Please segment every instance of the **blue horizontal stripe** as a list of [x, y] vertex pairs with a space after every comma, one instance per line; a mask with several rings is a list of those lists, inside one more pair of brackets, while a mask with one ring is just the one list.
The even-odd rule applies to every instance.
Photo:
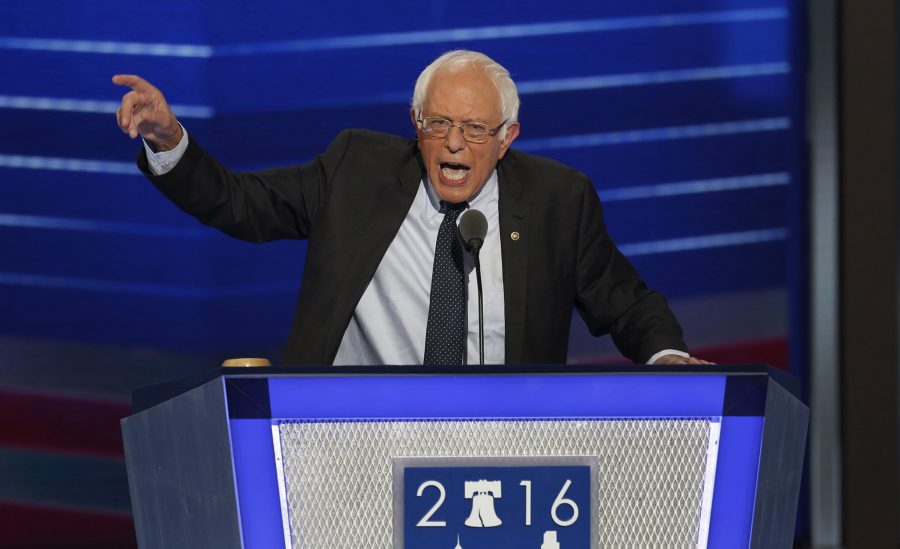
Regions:
[[[660, 71], [573, 77], [569, 78], [537, 80], [517, 82], [516, 86], [520, 95], [564, 92], [622, 87], [660, 85], [672, 83], [767, 76], [790, 73], [790, 64], [782, 62], [770, 63], [693, 68], [680, 70]], [[397, 91], [355, 95], [347, 97], [317, 97], [298, 104], [303, 107], [329, 108], [404, 103], [411, 101], [412, 90]], [[181, 114], [174, 106], [174, 112]]]
[[687, 139], [756, 132], [785, 130], [790, 128], [790, 119], [785, 117], [720, 122], [705, 124], [642, 129], [530, 139], [516, 140], [516, 148], [525, 151], [564, 149], [661, 141]]
[[[217, 288], [180, 286], [147, 283], [127, 282], [78, 277], [44, 275], [24, 273], [0, 273], [0, 284], [7, 285], [81, 290], [102, 292], [147, 295], [194, 299], [208, 299], [218, 297], [233, 297], [265, 295], [296, 291], [296, 281], [243, 284]], [[767, 229], [643, 242], [620, 245], [619, 249], [627, 256], [632, 257], [662, 253], [668, 253], [778, 241], [787, 239], [788, 231], [784, 228]]]
[[[0, 154], [0, 168], [17, 169], [29, 169], [55, 171], [69, 171], [89, 173], [101, 173], [123, 175], [143, 175], [133, 162], [108, 161], [87, 159], [16, 155], [8, 155]], [[256, 164], [250, 165], [237, 166], [237, 171], [259, 171], [270, 168], [272, 164]], [[295, 159], [287, 162], [285, 164], [296, 163]]]
[[[272, 418], [304, 421], [341, 420], [489, 419], [571, 419], [641, 417], [716, 417], [722, 415], [726, 383], [725, 374], [715, 373], [700, 375], [635, 374], [583, 375], [421, 375], [347, 376], [338, 374], [331, 375], [294, 377], [270, 377], [268, 383], [268, 396]], [[235, 387], [240, 387], [241, 380], [234, 380]], [[546, 398], [557, 394], [560, 398]]]
[[[517, 88], [520, 95], [551, 93], [623, 87], [658, 85], [681, 82], [696, 82], [714, 80], [768, 76], [790, 73], [790, 64], [783, 62], [757, 64], [703, 67], [675, 70], [654, 71], [526, 81], [518, 82]], [[121, 102], [82, 99], [0, 95], [0, 108], [46, 110], [107, 114], [115, 113]], [[380, 104], [405, 103], [411, 99], [411, 91], [405, 90], [349, 97], [323, 97], [304, 102], [299, 106], [310, 107], [344, 107]], [[171, 109], [181, 118], [210, 119], [216, 114], [212, 106], [172, 104]]]
[[203, 299], [265, 295], [296, 292], [298, 281], [286, 281], [253, 283], [213, 288], [119, 281], [79, 277], [41, 275], [37, 274], [0, 272], [0, 285], [35, 287], [92, 291], [109, 293], [147, 295], [176, 298]]
[[124, 162], [84, 159], [0, 154], [0, 168], [49, 170], [58, 171], [66, 171], [131, 175], [141, 175], [140, 171], [133, 162]]
[[215, 234], [215, 230], [203, 227], [187, 228], [153, 225], [129, 222], [99, 221], [95, 220], [0, 213], [0, 227], [10, 227], [36, 229], [71, 231], [121, 234], [147, 236], [160, 236], [182, 238], [198, 238]]
[[[23, 96], [10, 96], [0, 95], [0, 108], [17, 109], [46, 110], [73, 112], [113, 114], [118, 108], [121, 102], [63, 98], [58, 98]], [[188, 105], [178, 105], [174, 104], [169, 107], [182, 118], [191, 118], [208, 119], [214, 115], [214, 109], [208, 106]]]
[[[696, 138], [766, 131], [777, 131], [789, 129], [791, 124], [787, 117], [737, 121], [732, 121], [707, 124], [628, 130], [623, 131], [516, 140], [516, 148], [523, 151], [563, 149]], [[83, 159], [0, 154], [0, 168], [53, 170], [134, 175], [139, 175], [140, 171], [133, 163]]]
[[735, 23], [755, 21], [786, 19], [789, 13], [784, 8], [762, 8], [764, 9], [737, 10], [598, 19], [435, 30], [328, 37], [286, 41], [277, 41], [227, 45], [215, 47], [215, 56], [251, 55], [393, 46], [516, 38], [643, 29], [708, 24]]
[[790, 173], [784, 172], [743, 176], [665, 183], [650, 185], [628, 187], [612, 188], [598, 191], [602, 200], [607, 203], [612, 202], [683, 195], [778, 186], [790, 184]]
[[604, 75], [518, 82], [517, 87], [520, 94], [552, 93], [569, 91], [663, 84], [681, 82], [754, 77], [790, 73], [790, 64], [785, 62], [771, 63], [706, 67], [693, 68], [687, 69]]
[[625, 256], [632, 257], [664, 253], [671, 253], [713, 248], [727, 247], [760, 243], [784, 240], [788, 239], [788, 230], [784, 227], [767, 229], [689, 237], [627, 244], [618, 246], [620, 250]]
[[787, 19], [788, 11], [783, 8], [761, 8], [757, 9], [718, 11], [567, 21], [434, 30], [331, 37], [212, 46], [204, 45], [56, 39], [29, 37], [0, 37], [0, 49], [86, 53], [95, 54], [154, 56], [193, 58], [209, 58], [215, 56], [250, 55], [362, 48], [463, 41], [484, 40], [631, 30], [696, 25], [736, 23]]
[[54, 39], [28, 37], [0, 37], [0, 49], [103, 54], [153, 56], [191, 58], [207, 58], [212, 57], [213, 47], [205, 45], [149, 43], [109, 41]]

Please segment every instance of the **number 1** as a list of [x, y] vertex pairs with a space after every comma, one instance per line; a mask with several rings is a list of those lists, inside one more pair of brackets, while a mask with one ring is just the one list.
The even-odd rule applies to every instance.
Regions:
[[531, 526], [532, 522], [531, 515], [531, 507], [532, 503], [531, 490], [532, 484], [530, 480], [522, 480], [519, 485], [525, 488], [525, 526]]

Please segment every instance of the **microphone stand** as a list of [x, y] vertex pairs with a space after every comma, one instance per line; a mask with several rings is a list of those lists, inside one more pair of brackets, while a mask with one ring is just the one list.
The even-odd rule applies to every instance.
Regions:
[[472, 210], [463, 216], [458, 226], [458, 233], [463, 246], [472, 254], [476, 275], [478, 295], [479, 345], [479, 365], [484, 366], [484, 323], [483, 300], [482, 279], [479, 253], [487, 234], [487, 221], [483, 213], [477, 210]]
[[479, 335], [479, 353], [480, 365], [484, 367], [484, 353], [483, 314], [483, 298], [481, 272], [479, 254], [480, 246], [477, 247], [473, 246], [472, 251], [476, 275], [478, 294]]

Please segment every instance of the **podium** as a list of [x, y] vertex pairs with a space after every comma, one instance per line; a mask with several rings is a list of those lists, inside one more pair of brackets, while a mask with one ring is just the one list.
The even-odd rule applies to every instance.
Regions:
[[765, 366], [719, 367], [571, 366], [447, 368], [395, 367], [373, 369], [351, 367], [222, 369], [197, 377], [134, 391], [134, 415], [122, 420], [132, 507], [140, 547], [294, 548], [413, 547], [616, 547], [791, 547], [808, 423], [808, 409], [798, 397], [797, 380]]

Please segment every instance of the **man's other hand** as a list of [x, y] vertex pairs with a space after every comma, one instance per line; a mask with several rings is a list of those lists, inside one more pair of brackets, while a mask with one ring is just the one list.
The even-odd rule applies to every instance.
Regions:
[[667, 354], [657, 359], [652, 365], [714, 365], [715, 363], [692, 357], [685, 357], [674, 354]]
[[118, 74], [112, 77], [112, 82], [117, 85], [129, 87], [133, 90], [123, 96], [121, 104], [115, 113], [119, 127], [133, 139], [139, 135], [152, 144], [159, 151], [167, 151], [176, 148], [183, 135], [183, 130], [168, 105], [162, 93], [154, 86], [139, 76]]

